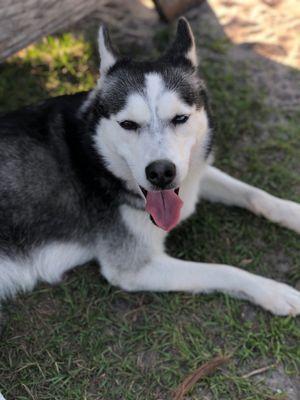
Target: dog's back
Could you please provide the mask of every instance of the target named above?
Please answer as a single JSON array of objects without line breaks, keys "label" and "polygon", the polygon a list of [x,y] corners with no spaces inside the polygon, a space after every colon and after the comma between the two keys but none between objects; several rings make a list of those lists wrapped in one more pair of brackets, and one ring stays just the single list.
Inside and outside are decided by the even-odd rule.
[{"label": "dog's back", "polygon": [[71,147],[76,145],[76,135],[79,128],[76,116],[79,108],[87,94],[82,94],[67,96],[51,99],[41,104],[10,113],[0,118],[0,216],[0,253],[10,255],[25,252],[34,245],[39,245],[40,241],[66,239],[74,235],[75,230],[83,230],[85,224],[84,215],[81,205],[80,180],[76,173],[76,152]]}]

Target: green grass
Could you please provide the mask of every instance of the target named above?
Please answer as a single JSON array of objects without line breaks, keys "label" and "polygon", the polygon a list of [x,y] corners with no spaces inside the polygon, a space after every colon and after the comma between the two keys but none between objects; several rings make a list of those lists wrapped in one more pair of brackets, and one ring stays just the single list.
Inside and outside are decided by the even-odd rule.
[{"label": "green grass", "polygon": [[[287,376],[296,381],[300,366],[300,319],[274,317],[258,308],[223,295],[196,296],[187,294],[161,294],[149,293],[129,294],[110,286],[99,275],[97,266],[92,264],[76,270],[69,275],[65,282],[55,287],[41,285],[32,293],[20,296],[13,302],[6,305],[9,321],[0,343],[0,388],[9,400],[36,399],[40,400],[113,399],[170,399],[173,391],[186,375],[217,354],[231,355],[230,363],[212,376],[201,381],[190,391],[189,399],[262,400],[287,398],[283,391],[276,393],[260,378],[243,378],[244,374],[263,366],[275,364],[283,367]],[[225,56],[229,43],[215,39],[204,44],[221,58],[206,57],[202,63],[202,72],[208,83],[218,124],[217,131],[217,164],[234,175],[273,192],[296,201],[300,200],[299,158],[299,115],[283,115],[285,122],[270,122],[270,115],[277,114],[280,110],[270,110],[264,104],[263,94],[251,86],[246,64],[238,66]],[[300,243],[297,235],[242,210],[201,203],[195,216],[171,234],[168,246],[170,253],[183,259],[228,263],[294,284],[300,279]],[[96,57],[91,54],[94,46],[80,34],[68,33],[58,36],[51,36],[10,59],[0,67],[0,111],[6,111],[47,97],[92,88],[97,71]],[[156,53],[160,50],[161,41],[170,37],[166,28],[155,35]]]}]

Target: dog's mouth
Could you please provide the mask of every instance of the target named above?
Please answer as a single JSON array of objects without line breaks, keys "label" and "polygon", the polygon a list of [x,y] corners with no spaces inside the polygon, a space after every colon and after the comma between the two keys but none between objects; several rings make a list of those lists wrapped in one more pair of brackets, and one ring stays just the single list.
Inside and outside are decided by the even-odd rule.
[{"label": "dog's mouth", "polygon": [[141,187],[140,187],[145,197],[146,201],[146,205],[145,209],[150,215],[151,221],[157,226],[162,229],[166,231],[170,231],[178,224],[180,217],[180,212],[183,205],[183,201],[179,198],[179,188],[169,190],[153,191],[148,191]]}]

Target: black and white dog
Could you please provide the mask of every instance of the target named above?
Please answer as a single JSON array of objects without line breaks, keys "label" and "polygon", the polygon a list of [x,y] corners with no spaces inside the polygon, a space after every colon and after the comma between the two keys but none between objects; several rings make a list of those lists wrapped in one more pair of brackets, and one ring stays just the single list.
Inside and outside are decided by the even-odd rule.
[{"label": "black and white dog", "polygon": [[197,75],[197,60],[193,35],[186,19],[180,18],[175,39],[168,52],[157,61],[139,62],[117,57],[112,48],[106,29],[100,28],[99,45],[101,60],[100,79],[92,92],[60,97],[2,116],[0,122],[0,298],[4,299],[21,291],[32,289],[38,281],[58,282],[67,270],[93,259],[98,260],[104,277],[111,283],[129,291],[186,291],[196,293],[218,291],[248,300],[278,315],[295,315],[300,313],[300,292],[287,285],[243,271],[231,266],[182,261],[166,255],[164,251],[164,241],[168,232],[194,212],[197,201],[201,198],[245,208],[300,233],[300,205],[281,199],[239,181],[211,166],[212,134],[210,112],[205,87]]}]

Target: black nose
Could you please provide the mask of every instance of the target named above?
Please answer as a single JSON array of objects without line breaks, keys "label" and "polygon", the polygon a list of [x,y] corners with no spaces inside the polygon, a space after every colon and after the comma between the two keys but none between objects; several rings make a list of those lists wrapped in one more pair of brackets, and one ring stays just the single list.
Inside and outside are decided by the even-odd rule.
[{"label": "black nose", "polygon": [[163,189],[172,183],[176,175],[176,168],[175,164],[167,160],[158,160],[151,163],[147,166],[145,170],[148,181],[159,188]]}]

